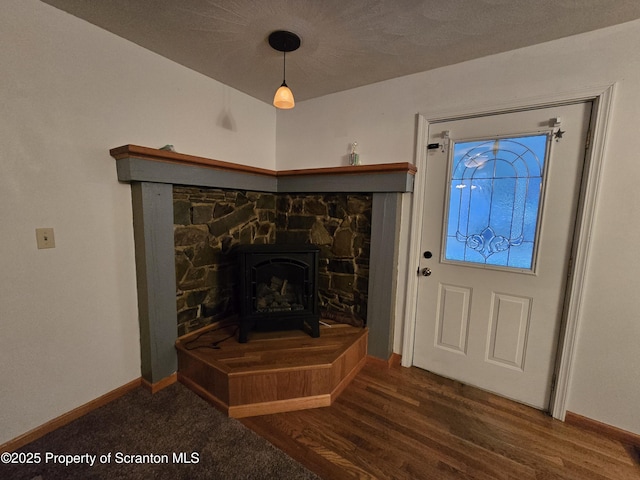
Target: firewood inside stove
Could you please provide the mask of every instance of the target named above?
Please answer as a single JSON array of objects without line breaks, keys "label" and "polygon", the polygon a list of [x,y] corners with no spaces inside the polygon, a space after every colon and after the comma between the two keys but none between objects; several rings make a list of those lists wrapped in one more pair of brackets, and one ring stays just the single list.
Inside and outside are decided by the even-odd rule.
[{"label": "firewood inside stove", "polygon": [[256,300],[256,310],[259,312],[276,312],[304,310],[304,302],[301,293],[302,288],[292,283],[287,279],[274,276],[266,283],[261,283],[257,285]]}]

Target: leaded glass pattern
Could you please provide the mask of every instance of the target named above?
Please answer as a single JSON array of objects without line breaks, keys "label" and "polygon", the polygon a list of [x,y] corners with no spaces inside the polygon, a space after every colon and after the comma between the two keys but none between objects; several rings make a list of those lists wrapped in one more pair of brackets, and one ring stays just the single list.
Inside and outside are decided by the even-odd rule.
[{"label": "leaded glass pattern", "polygon": [[454,143],[452,162],[444,255],[445,260],[531,270],[534,264],[535,242],[543,182],[544,164],[549,138],[547,133],[527,136]]}]

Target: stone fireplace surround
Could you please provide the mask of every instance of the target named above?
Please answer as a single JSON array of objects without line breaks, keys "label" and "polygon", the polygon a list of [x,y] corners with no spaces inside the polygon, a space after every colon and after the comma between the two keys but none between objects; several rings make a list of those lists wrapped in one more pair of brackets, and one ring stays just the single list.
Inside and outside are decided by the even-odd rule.
[{"label": "stone fireplace surround", "polygon": [[318,286],[319,310],[323,317],[358,326],[366,321],[371,228],[371,195],[359,193],[301,194],[258,192],[197,187],[173,186],[174,227],[176,252],[177,310],[178,335],[181,336],[215,322],[237,316],[240,305],[239,291],[241,282],[237,250],[239,246],[271,244],[300,245],[311,244],[319,248],[319,282]]},{"label": "stone fireplace surround", "polygon": [[131,183],[141,346],[142,377],[152,385],[174,374],[177,369],[177,357],[174,345],[178,335],[177,322],[175,248],[174,229],[174,186],[208,187],[229,190],[281,193],[355,193],[372,195],[371,236],[367,308],[367,326],[369,330],[368,355],[387,360],[392,353],[394,306],[402,193],[413,191],[415,165],[408,163],[398,163],[299,170],[276,171],[133,145],[127,145],[109,150],[116,163],[118,181]]}]

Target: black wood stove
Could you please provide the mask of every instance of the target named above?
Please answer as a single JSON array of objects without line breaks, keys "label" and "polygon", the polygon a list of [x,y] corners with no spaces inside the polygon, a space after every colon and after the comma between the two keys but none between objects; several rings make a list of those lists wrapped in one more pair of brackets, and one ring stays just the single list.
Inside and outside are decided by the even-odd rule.
[{"label": "black wood stove", "polygon": [[240,268],[240,312],[239,343],[247,342],[249,333],[252,329],[264,331],[274,330],[301,329],[305,330],[313,337],[319,337],[319,320],[317,292],[318,276],[318,247],[311,245],[287,245],[270,244],[266,245],[244,245],[237,248]]}]

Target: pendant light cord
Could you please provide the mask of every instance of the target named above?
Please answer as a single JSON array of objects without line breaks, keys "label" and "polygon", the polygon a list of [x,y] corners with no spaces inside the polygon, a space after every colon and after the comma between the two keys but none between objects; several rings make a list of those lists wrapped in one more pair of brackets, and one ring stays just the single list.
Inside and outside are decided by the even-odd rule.
[{"label": "pendant light cord", "polygon": [[286,85],[286,50],[284,50],[283,53],[283,84],[281,85]]}]

